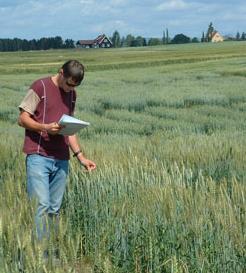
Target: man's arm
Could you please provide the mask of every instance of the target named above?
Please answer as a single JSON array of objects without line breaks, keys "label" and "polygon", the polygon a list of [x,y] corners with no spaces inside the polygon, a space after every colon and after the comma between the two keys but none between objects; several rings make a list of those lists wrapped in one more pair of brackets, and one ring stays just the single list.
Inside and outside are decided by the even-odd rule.
[{"label": "man's arm", "polygon": [[43,131],[53,135],[58,133],[61,128],[61,126],[60,126],[55,122],[48,124],[42,124],[38,122],[37,122],[32,118],[30,113],[27,112],[22,110],[19,115],[18,122],[19,125],[25,128],[39,133]]},{"label": "man's arm", "polygon": [[96,164],[92,161],[86,158],[85,157],[82,152],[80,148],[80,146],[77,138],[76,135],[71,135],[73,136],[68,136],[69,142],[70,147],[74,154],[83,166],[89,171],[94,170],[96,168]]}]

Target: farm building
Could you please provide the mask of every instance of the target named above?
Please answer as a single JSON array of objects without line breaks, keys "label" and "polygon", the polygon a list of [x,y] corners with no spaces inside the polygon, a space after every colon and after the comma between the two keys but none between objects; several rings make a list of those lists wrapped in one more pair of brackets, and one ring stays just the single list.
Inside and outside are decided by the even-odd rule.
[{"label": "farm building", "polygon": [[218,32],[216,31],[214,32],[213,32],[211,36],[212,36],[211,39],[212,42],[223,42],[224,40],[223,36]]},{"label": "farm building", "polygon": [[112,43],[108,37],[104,34],[100,35],[95,39],[93,40],[80,40],[76,43],[77,47],[82,48],[108,48],[112,47]]}]

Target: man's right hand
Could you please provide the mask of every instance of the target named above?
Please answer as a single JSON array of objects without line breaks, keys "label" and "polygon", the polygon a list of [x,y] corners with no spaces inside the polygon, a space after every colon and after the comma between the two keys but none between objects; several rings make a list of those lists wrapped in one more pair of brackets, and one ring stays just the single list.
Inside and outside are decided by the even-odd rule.
[{"label": "man's right hand", "polygon": [[48,134],[55,135],[59,133],[59,132],[62,128],[62,126],[61,126],[56,122],[55,122],[48,124],[44,124],[44,129]]},{"label": "man's right hand", "polygon": [[48,134],[55,135],[59,133],[59,131],[63,128],[57,122],[53,122],[48,124],[43,124],[38,122],[33,119],[31,114],[23,110],[22,110],[19,115],[18,122],[19,125],[25,128],[39,133],[43,131],[43,132],[47,132]]}]

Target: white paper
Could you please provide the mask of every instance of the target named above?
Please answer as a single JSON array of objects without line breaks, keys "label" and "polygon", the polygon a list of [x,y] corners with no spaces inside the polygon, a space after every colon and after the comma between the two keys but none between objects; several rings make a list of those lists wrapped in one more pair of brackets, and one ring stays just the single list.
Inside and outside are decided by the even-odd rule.
[{"label": "white paper", "polygon": [[86,127],[90,125],[90,123],[88,122],[83,121],[75,118],[71,116],[63,114],[63,115],[59,121],[58,124],[65,127],[59,131],[59,134],[66,135],[72,135],[79,131],[81,129]]}]

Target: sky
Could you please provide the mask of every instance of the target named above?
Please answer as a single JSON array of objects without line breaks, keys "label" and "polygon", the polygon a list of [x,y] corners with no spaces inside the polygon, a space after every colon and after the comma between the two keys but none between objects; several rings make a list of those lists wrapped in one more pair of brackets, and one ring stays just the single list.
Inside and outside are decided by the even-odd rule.
[{"label": "sky", "polygon": [[164,30],[168,29],[170,37],[182,33],[190,37],[196,37],[201,38],[202,32],[207,30],[209,23],[212,22],[215,29],[223,35],[236,35],[237,32],[246,32],[246,0],[58,0],[0,0],[0,38],[5,38],[38,39],[42,37],[51,37],[60,36],[64,39],[72,39],[76,41],[82,39],[93,39],[103,33],[110,37],[116,29],[122,37],[130,34],[137,36],[142,36],[147,38],[154,37],[162,37]]}]

